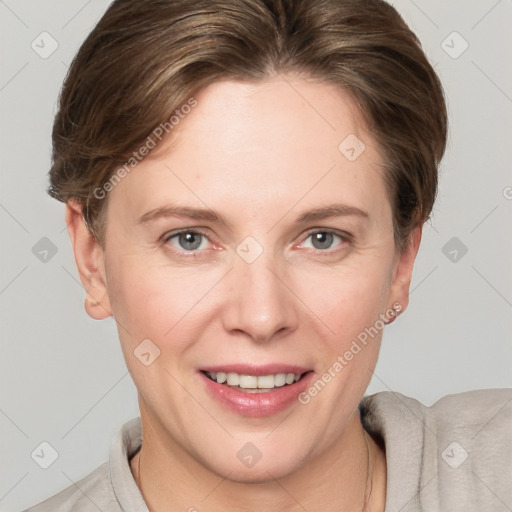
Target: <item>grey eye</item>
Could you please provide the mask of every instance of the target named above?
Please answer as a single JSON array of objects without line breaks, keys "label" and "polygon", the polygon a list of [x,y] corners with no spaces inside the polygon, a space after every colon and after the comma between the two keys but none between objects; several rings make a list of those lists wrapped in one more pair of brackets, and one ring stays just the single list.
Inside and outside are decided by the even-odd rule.
[{"label": "grey eye", "polygon": [[199,233],[189,232],[184,232],[177,235],[179,245],[182,249],[189,250],[195,250],[199,248],[202,242],[203,235]]},{"label": "grey eye", "polygon": [[332,246],[334,239],[334,234],[329,232],[318,232],[311,235],[312,246],[316,249],[323,250],[328,249]]}]

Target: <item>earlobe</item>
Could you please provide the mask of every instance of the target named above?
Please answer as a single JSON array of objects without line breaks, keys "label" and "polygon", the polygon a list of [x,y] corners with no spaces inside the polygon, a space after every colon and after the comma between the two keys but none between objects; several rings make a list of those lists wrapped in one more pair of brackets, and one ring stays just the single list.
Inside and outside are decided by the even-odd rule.
[{"label": "earlobe", "polygon": [[103,250],[87,226],[83,217],[81,204],[77,201],[72,199],[66,203],[66,223],[72,246],[81,282],[86,292],[85,308],[90,317],[96,319],[103,319],[113,315],[111,308],[107,290]]},{"label": "earlobe", "polygon": [[389,308],[397,313],[391,317],[389,324],[396,318],[396,316],[404,311],[408,305],[409,301],[410,286],[414,264],[421,240],[422,231],[422,227],[416,227],[410,235],[406,248],[398,256],[398,261],[395,267],[389,297],[390,304]]}]

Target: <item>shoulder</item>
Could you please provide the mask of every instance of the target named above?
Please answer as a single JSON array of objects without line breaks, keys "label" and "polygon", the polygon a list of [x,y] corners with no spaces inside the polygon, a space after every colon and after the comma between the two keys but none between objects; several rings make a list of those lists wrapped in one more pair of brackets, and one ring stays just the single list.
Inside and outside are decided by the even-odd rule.
[{"label": "shoulder", "polygon": [[[441,505],[443,510],[496,510],[505,503],[512,508],[512,394],[511,388],[473,391],[445,396],[430,406],[425,406],[415,399],[393,392],[378,393],[364,398],[360,405],[361,419],[366,430],[385,445],[387,462],[389,499],[398,509],[407,502],[411,510],[429,509],[438,510]],[[412,494],[408,489],[416,489]]]},{"label": "shoulder", "polygon": [[70,511],[77,512],[96,512],[99,510],[120,511],[117,500],[113,494],[109,474],[108,463],[104,463],[87,476],[50,498],[26,510],[25,512],[66,512]]},{"label": "shoulder", "polygon": [[487,390],[478,390],[444,396],[431,406],[426,406],[414,399],[395,392],[384,392],[364,398],[360,406],[361,411],[366,413],[365,418],[370,428],[372,424],[376,426],[385,424],[389,427],[395,426],[412,425],[420,426],[435,436],[438,440],[446,436],[452,437],[457,435],[466,440],[472,446],[488,442],[492,444],[499,439],[506,443],[512,443],[512,389],[491,389]]},{"label": "shoulder", "polygon": [[446,429],[463,428],[467,430],[476,430],[480,427],[488,427],[493,431],[512,426],[512,389],[487,389],[466,392],[444,396],[431,406],[426,406],[413,398],[394,392],[381,392],[363,399],[360,406],[361,411],[368,414],[367,421],[372,422],[378,422],[384,420],[391,421],[422,422],[441,431]]},{"label": "shoulder", "polygon": [[428,408],[439,422],[444,422],[448,419],[454,423],[478,424],[496,419],[495,425],[506,423],[510,424],[512,420],[512,389],[483,389],[445,396]]},{"label": "shoulder", "polygon": [[25,512],[98,512],[98,510],[113,512],[120,512],[127,510],[148,511],[142,496],[132,476],[129,462],[131,458],[141,446],[142,440],[141,422],[139,416],[127,422],[119,429],[111,446],[109,461],[103,464],[91,473],[54,496],[26,510]]}]

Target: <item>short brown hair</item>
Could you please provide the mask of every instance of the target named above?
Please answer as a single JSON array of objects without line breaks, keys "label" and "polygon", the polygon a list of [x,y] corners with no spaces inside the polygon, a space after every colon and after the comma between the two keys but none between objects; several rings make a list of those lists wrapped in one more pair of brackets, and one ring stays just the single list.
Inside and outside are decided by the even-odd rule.
[{"label": "short brown hair", "polygon": [[384,152],[387,185],[393,209],[394,234],[397,247],[403,249],[413,228],[422,224],[430,216],[437,190],[437,170],[446,146],[447,116],[442,85],[421,48],[419,41],[394,8],[382,0],[115,0],[82,45],[72,63],[62,89],[53,131],[53,150],[49,194],[64,202],[74,197],[82,204],[85,221],[99,242],[103,242],[103,215],[106,201],[94,194],[148,137],[155,127],[168,121],[170,115],[202,88],[220,79],[259,81],[286,72],[299,73],[338,86],[351,94],[359,106],[368,129]]}]

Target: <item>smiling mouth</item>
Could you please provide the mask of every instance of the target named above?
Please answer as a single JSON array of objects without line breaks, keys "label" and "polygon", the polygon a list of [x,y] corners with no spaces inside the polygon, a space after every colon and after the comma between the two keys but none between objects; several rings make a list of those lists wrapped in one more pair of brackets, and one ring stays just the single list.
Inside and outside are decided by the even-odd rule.
[{"label": "smiling mouth", "polygon": [[206,377],[215,382],[231,388],[237,390],[248,393],[260,393],[269,392],[275,389],[290,386],[301,380],[308,372],[302,373],[281,373],[257,376],[245,374],[240,374],[233,372],[217,372],[201,371]]}]

